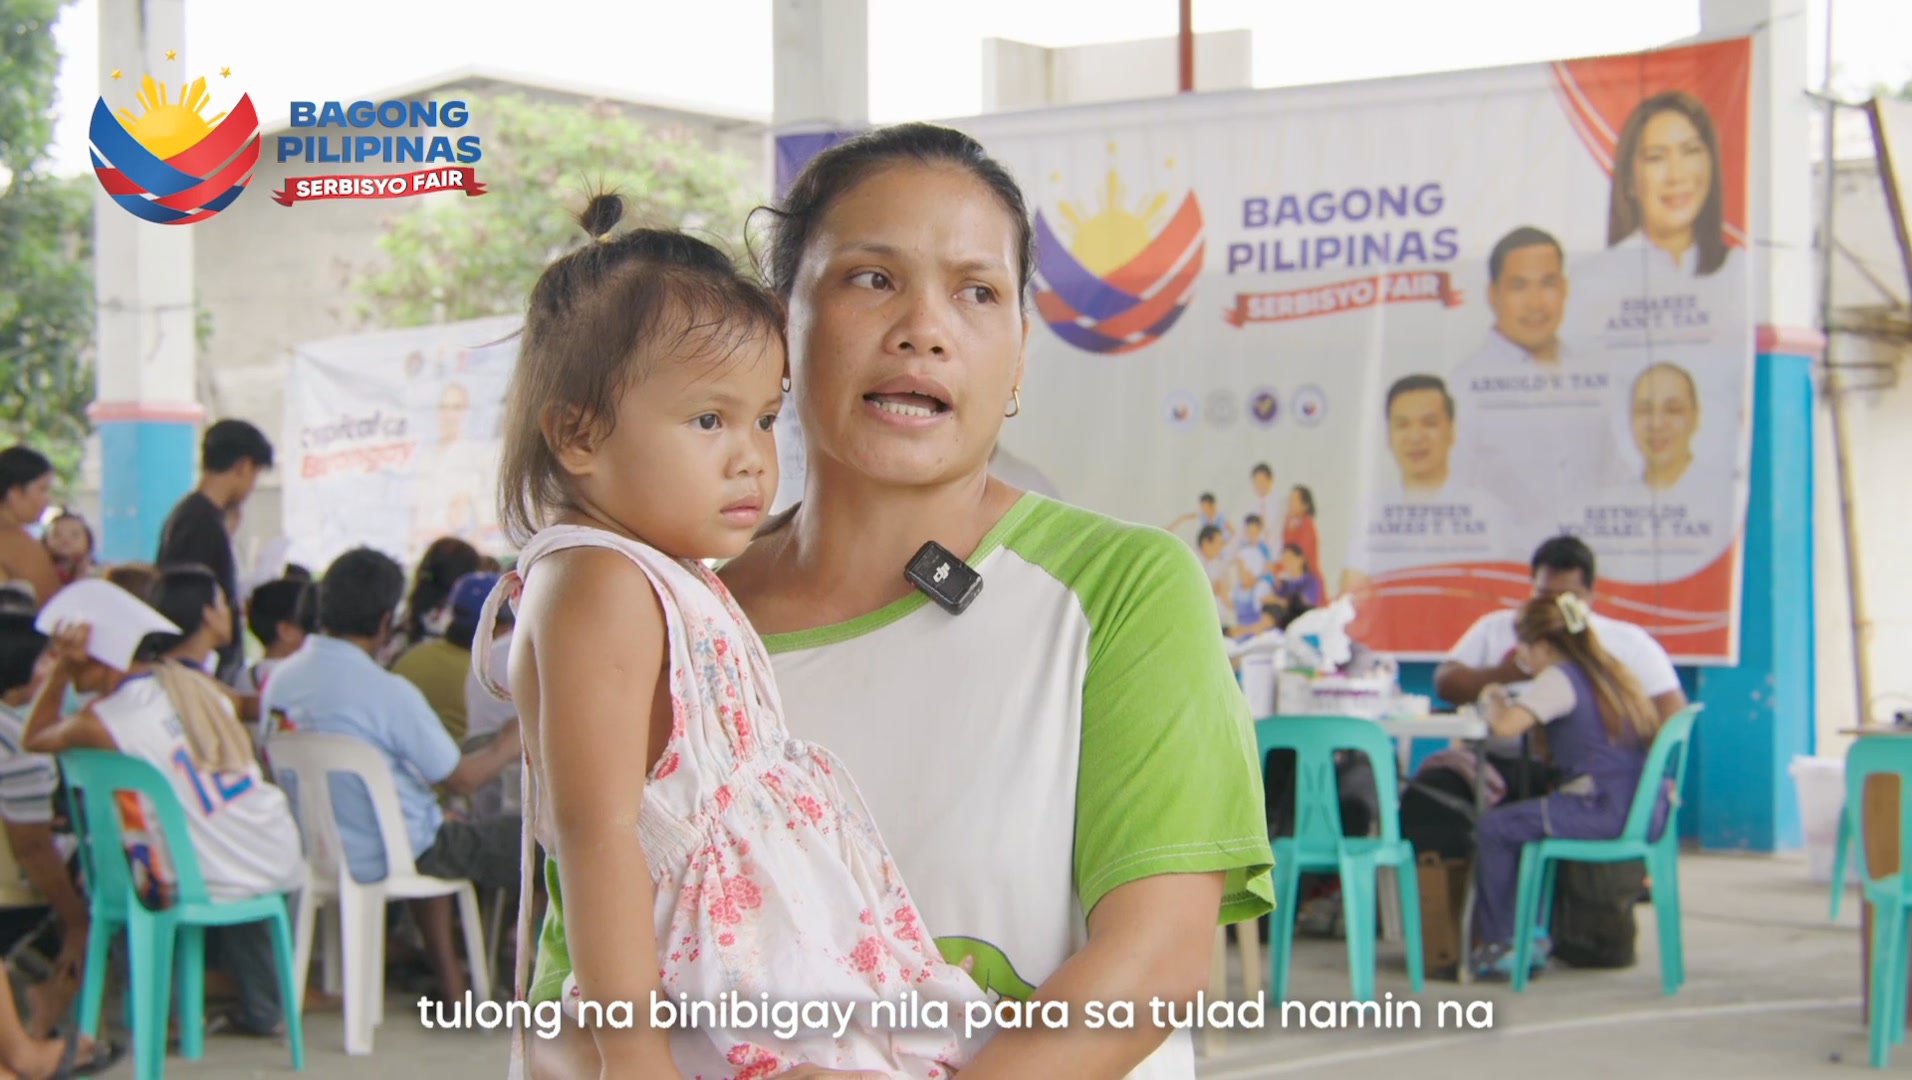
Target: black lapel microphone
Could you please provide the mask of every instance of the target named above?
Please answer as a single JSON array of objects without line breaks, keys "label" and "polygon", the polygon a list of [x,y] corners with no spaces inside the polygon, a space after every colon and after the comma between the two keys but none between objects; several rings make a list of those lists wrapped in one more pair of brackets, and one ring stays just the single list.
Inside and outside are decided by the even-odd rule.
[{"label": "black lapel microphone", "polygon": [[983,584],[981,576],[965,562],[934,541],[929,541],[921,548],[906,567],[904,577],[952,615],[962,614],[979,594]]}]

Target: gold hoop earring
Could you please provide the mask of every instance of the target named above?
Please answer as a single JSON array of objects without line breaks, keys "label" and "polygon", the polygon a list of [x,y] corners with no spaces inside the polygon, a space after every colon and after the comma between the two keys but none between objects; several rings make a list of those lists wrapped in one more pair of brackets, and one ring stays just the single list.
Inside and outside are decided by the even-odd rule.
[{"label": "gold hoop earring", "polygon": [[1005,417],[1009,418],[1017,416],[1020,412],[1021,407],[1020,404],[1019,387],[1012,388],[1012,407],[1005,412]]},{"label": "gold hoop earring", "polygon": [[788,375],[784,375],[781,379],[781,389],[783,393],[787,394],[791,392],[792,388],[792,380]]}]

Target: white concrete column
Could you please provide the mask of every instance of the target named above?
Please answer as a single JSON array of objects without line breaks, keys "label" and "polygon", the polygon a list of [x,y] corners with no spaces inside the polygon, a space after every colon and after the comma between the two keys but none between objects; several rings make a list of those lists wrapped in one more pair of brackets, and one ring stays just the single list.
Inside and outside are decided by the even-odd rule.
[{"label": "white concrete column", "polygon": [[1754,44],[1750,150],[1752,185],[1751,225],[1755,242],[1755,316],[1757,324],[1789,330],[1810,329],[1818,325],[1817,284],[1813,251],[1814,224],[1807,119],[1815,106],[1807,94],[1808,56],[1808,0],[1700,0],[1702,33],[1713,38],[1752,33]]},{"label": "white concrete column", "polygon": [[868,0],[772,0],[774,92],[772,122],[778,128],[797,126],[856,128],[868,122]]},{"label": "white concrete column", "polygon": [[[774,90],[772,125],[769,132],[767,192],[777,199],[804,162],[846,134],[868,127],[868,0],[772,0]],[[780,479],[771,512],[781,513],[801,497],[806,468],[803,435],[793,402],[787,401],[777,427]]]},{"label": "white concrete column", "polygon": [[[163,225],[141,220],[101,189],[96,192],[94,226],[97,315],[97,392],[92,414],[100,429],[101,462],[102,554],[108,560],[151,559],[156,553],[159,526],[175,501],[192,486],[196,464],[195,433],[204,410],[196,403],[193,226]],[[122,109],[141,114],[136,98],[147,74],[166,85],[169,100],[178,101],[183,83],[202,74],[189,67],[184,49],[185,0],[99,0],[99,92],[116,115]]]}]

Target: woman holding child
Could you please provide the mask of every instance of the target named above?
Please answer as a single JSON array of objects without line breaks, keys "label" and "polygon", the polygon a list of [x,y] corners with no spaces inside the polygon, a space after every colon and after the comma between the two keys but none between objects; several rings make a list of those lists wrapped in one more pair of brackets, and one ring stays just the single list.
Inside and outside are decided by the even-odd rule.
[{"label": "woman holding child", "polygon": [[[736,640],[749,654],[756,632],[771,664],[754,686],[768,723],[788,726],[782,753],[799,766],[791,783],[844,766],[855,779],[828,790],[875,820],[912,906],[802,912],[800,937],[861,919],[879,965],[934,941],[923,975],[943,991],[949,960],[997,995],[1067,1002],[1078,1020],[1089,1001],[1189,1000],[1206,982],[1215,926],[1267,912],[1269,854],[1247,710],[1224,653],[1202,567],[1176,538],[1019,491],[989,476],[987,463],[1003,422],[1018,414],[1033,251],[1027,209],[1016,183],[966,135],[924,124],[873,130],[812,160],[777,213],[769,282],[787,310],[788,359],[809,456],[803,503],[765,526],[722,575],[748,623]],[[533,774],[558,802],[541,834],[556,866],[531,998],[615,999],[657,985],[656,974],[606,972],[602,950],[634,941],[607,911],[612,882],[647,898],[652,891],[617,866],[668,848],[643,821],[616,834],[589,823],[590,791],[551,782],[569,718],[547,697],[547,716],[526,719]],[[1194,1077],[1191,1037],[1152,1026],[1145,1003],[1134,1030],[1009,1030],[947,1063],[967,1077]],[[561,621],[550,611],[560,590],[585,601],[622,573],[613,556],[542,581],[528,570],[510,674],[524,712],[530,685],[551,687]],[[904,566],[932,539],[982,574],[985,589],[960,615],[931,604],[904,579]],[[535,1077],[598,1076],[601,1055],[631,1062],[630,1035],[572,1030],[529,1047]],[[596,785],[612,788],[646,772],[655,786],[678,768],[675,696],[634,768],[620,774],[590,747]],[[681,579],[644,564],[668,615],[642,645],[660,657],[677,640]],[[543,433],[611,414],[620,427],[644,421],[632,391],[594,407],[558,406]],[[890,1075],[831,1071],[869,1061],[783,1053],[769,1077]],[[591,485],[614,466],[575,449],[559,456],[559,484]],[[736,450],[725,491],[744,491],[743,476],[775,473],[774,452]],[[642,934],[667,969],[683,963],[669,939]],[[751,518],[768,494],[724,507],[725,520]],[[737,348],[730,367],[755,367],[755,349]],[[668,876],[651,867],[661,908]],[[713,404],[710,428],[735,429]]]}]

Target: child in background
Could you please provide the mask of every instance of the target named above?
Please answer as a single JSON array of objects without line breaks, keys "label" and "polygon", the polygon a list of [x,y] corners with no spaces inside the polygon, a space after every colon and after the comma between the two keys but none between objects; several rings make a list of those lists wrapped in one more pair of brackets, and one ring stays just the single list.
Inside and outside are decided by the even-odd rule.
[{"label": "child in background", "polygon": [[1284,546],[1297,545],[1308,570],[1319,578],[1320,572],[1318,533],[1315,522],[1316,509],[1314,497],[1310,488],[1304,485],[1295,485],[1290,492],[1287,513],[1283,521],[1281,539]]},{"label": "child in background", "polygon": [[1263,520],[1258,514],[1248,514],[1243,521],[1243,533],[1237,548],[1237,556],[1248,578],[1260,578],[1270,573],[1275,556],[1265,538]]},{"label": "child in background", "polygon": [[1221,537],[1225,546],[1233,543],[1235,535],[1224,514],[1219,510],[1216,498],[1212,493],[1203,492],[1198,499],[1198,512],[1181,515],[1167,526],[1168,531],[1175,532],[1183,525],[1191,521],[1197,522],[1201,533],[1213,528]]},{"label": "child in background", "polygon": [[1197,536],[1197,547],[1216,599],[1218,616],[1223,627],[1232,627],[1236,621],[1232,599],[1238,571],[1236,561],[1228,557],[1226,539],[1220,528],[1213,525],[1205,525]]},{"label": "child in background", "polygon": [[1253,493],[1251,504],[1253,514],[1261,519],[1266,529],[1273,529],[1281,517],[1284,509],[1283,498],[1274,493],[1275,478],[1271,466],[1262,461],[1251,468],[1251,485]]},{"label": "child in background", "polygon": [[47,529],[44,541],[63,585],[93,575],[95,571],[94,555],[95,539],[91,528],[82,516],[66,510],[53,520]]},{"label": "child in background", "polygon": [[[777,459],[771,428],[787,388],[781,304],[709,244],[678,233],[646,230],[610,235],[624,208],[618,197],[599,195],[582,215],[594,242],[555,261],[535,285],[506,404],[500,518],[525,545],[518,566],[489,598],[475,638],[489,641],[499,606],[521,589],[509,676],[528,756],[527,822],[554,857],[547,879],[576,967],[561,987],[535,987],[531,1001],[557,996],[575,1020],[580,1002],[723,999],[855,1002],[853,1023],[842,1036],[808,1031],[785,1041],[767,1030],[594,1028],[604,1076],[660,1077],[769,1076],[805,1064],[889,1077],[943,1077],[970,1058],[960,1031],[872,1029],[867,1005],[908,988],[957,1014],[985,997],[967,973],[942,961],[841,762],[787,734],[765,646],[703,560],[733,557],[746,547],[776,493]],[[519,989],[535,946],[520,918]],[[493,693],[488,650],[478,649],[473,662]]]},{"label": "child in background", "polygon": [[264,649],[263,658],[244,667],[234,684],[235,692],[244,697],[261,696],[272,669],[299,650],[309,635],[317,632],[317,613],[311,594],[313,587],[309,582],[283,578],[260,585],[248,599],[246,607],[247,627]]}]

